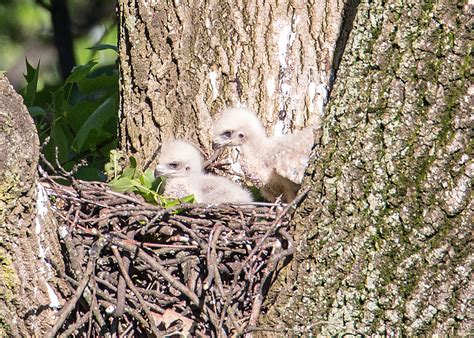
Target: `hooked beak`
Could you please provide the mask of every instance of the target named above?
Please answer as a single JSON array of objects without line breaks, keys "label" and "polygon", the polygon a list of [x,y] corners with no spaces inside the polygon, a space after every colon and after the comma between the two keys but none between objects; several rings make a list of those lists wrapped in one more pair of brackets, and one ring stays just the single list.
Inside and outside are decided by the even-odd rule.
[{"label": "hooked beak", "polygon": [[214,150],[214,151],[222,147],[219,143],[213,142],[212,145],[212,150]]},{"label": "hooked beak", "polygon": [[159,177],[160,176],[165,176],[171,172],[166,168],[166,167],[162,165],[158,165],[155,170],[154,173],[155,178]]},{"label": "hooked beak", "polygon": [[212,144],[212,148],[214,151],[226,146],[230,144],[231,142],[231,140],[226,140],[222,141],[221,139],[217,138],[215,139],[214,139]]}]

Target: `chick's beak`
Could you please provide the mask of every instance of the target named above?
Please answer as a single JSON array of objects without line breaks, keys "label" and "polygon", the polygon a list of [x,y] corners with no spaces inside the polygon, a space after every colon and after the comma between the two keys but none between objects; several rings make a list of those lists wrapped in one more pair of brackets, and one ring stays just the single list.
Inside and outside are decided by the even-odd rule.
[{"label": "chick's beak", "polygon": [[164,166],[160,165],[158,165],[155,169],[154,174],[155,178],[159,177],[160,176],[165,176],[168,172]]},{"label": "chick's beak", "polygon": [[222,147],[222,145],[214,141],[213,140],[212,147],[212,148],[214,151]]},{"label": "chick's beak", "polygon": [[226,146],[231,143],[232,140],[224,140],[220,138],[216,138],[213,140],[212,147],[212,148],[214,151],[218,149]]}]

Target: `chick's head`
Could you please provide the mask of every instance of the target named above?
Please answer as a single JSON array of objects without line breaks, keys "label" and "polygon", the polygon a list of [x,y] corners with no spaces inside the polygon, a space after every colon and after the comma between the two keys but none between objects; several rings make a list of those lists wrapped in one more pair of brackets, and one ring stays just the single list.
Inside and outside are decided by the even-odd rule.
[{"label": "chick's head", "polygon": [[158,164],[155,171],[155,176],[176,177],[182,177],[189,176],[193,174],[197,174],[202,172],[203,158],[198,149],[189,143],[181,140],[174,140],[163,144],[161,150],[159,157]]},{"label": "chick's head", "polygon": [[241,108],[231,108],[222,112],[220,118],[214,123],[213,130],[213,148],[218,148],[226,146],[239,146],[257,139],[266,137],[264,128],[255,113],[247,109]]}]

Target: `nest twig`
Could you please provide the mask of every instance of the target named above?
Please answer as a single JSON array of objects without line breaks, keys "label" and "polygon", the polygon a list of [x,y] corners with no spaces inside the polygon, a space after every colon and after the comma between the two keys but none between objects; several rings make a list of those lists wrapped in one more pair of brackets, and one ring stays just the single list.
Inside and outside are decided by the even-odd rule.
[{"label": "nest twig", "polygon": [[122,336],[162,336],[171,334],[217,336],[239,335],[256,326],[266,292],[276,270],[294,251],[293,241],[287,231],[290,218],[289,211],[308,191],[303,192],[294,202],[284,206],[279,204],[229,205],[182,204],[166,209],[143,202],[140,198],[111,191],[105,183],[74,180],[73,186],[63,186],[46,177],[44,181],[49,194],[55,198],[55,211],[67,234],[62,236],[62,244],[66,252],[67,272],[57,271],[69,284],[72,291],[69,299],[59,313],[57,322],[48,335],[98,336],[108,332]]}]

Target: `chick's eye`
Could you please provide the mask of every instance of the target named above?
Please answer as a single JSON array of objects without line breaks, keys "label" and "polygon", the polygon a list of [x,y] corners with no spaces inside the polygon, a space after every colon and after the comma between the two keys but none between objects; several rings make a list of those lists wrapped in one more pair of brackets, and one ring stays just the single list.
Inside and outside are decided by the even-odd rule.
[{"label": "chick's eye", "polygon": [[241,140],[242,139],[246,136],[242,133],[239,133],[238,136]]},{"label": "chick's eye", "polygon": [[179,167],[179,163],[175,162],[172,162],[168,164],[168,167],[172,169],[178,169]]},{"label": "chick's eye", "polygon": [[228,131],[223,132],[221,135],[225,138],[230,138],[232,135],[232,131],[228,130]]}]

